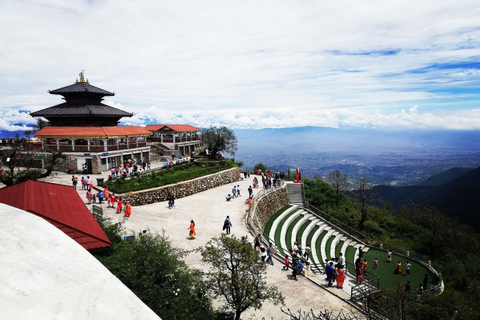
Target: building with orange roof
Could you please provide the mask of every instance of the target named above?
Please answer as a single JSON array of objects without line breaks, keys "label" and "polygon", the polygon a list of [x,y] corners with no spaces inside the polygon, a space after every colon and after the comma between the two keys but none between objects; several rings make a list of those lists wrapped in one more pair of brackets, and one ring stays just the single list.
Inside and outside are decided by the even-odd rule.
[{"label": "building with orange roof", "polygon": [[144,128],[148,130],[153,134],[147,138],[149,142],[157,146],[165,153],[178,153],[184,155],[190,155],[204,148],[199,136],[200,129],[190,125],[181,124],[171,125],[156,125],[148,125]]},{"label": "building with orange roof", "polygon": [[150,147],[147,143],[147,137],[151,136],[152,132],[140,126],[118,126],[119,120],[123,117],[130,117],[134,114],[107,105],[102,103],[103,97],[116,94],[91,85],[81,72],[79,77],[74,84],[61,88],[49,91],[50,94],[61,95],[66,102],[55,106],[30,113],[34,117],[43,117],[48,121],[48,125],[33,135],[42,142],[41,149],[46,150],[57,150],[68,156],[63,169],[71,168],[80,171],[87,167],[87,173],[98,173],[121,165],[129,160],[150,162]]}]

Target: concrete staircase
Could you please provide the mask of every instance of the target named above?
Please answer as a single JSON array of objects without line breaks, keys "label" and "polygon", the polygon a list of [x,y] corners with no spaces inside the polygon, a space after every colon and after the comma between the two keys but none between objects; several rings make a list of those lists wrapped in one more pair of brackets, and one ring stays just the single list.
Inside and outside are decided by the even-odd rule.
[{"label": "concrete staircase", "polygon": [[299,208],[303,208],[304,206],[305,201],[304,196],[304,184],[302,183],[298,183],[290,182],[291,181],[287,182],[287,188],[289,195],[290,200],[290,204],[298,206]]}]

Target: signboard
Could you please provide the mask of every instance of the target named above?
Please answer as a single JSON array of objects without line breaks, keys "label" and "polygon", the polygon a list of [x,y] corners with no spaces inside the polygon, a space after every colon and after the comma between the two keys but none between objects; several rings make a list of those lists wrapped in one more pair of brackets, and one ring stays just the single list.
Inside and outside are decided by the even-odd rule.
[{"label": "signboard", "polygon": [[84,156],[90,156],[92,154],[88,153],[84,153]]},{"label": "signboard", "polygon": [[108,154],[110,153],[104,153],[101,155],[106,156],[110,155]]},{"label": "signboard", "polygon": [[72,160],[75,160],[76,157],[72,155],[73,156],[70,156],[71,161]]}]

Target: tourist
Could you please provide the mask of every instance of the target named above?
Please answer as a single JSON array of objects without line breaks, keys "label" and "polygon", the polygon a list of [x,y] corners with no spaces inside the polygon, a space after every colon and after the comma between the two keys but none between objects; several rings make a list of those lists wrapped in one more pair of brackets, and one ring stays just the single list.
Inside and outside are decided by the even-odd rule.
[{"label": "tourist", "polygon": [[76,176],[72,176],[72,184],[75,190],[76,190],[77,185],[78,181],[78,178]]},{"label": "tourist", "polygon": [[131,213],[132,208],[131,210],[131,208],[130,201],[127,201],[125,206],[125,210],[124,217],[130,217]]},{"label": "tourist", "polygon": [[342,267],[346,267],[345,257],[344,257],[342,252],[340,252],[339,255],[339,262],[341,266],[342,264]]},{"label": "tourist", "polygon": [[226,198],[226,201],[230,201],[233,197],[229,194],[228,194]]},{"label": "tourist", "polygon": [[246,211],[246,212],[250,211],[251,207],[253,203],[253,199],[250,197],[247,199],[248,207]]},{"label": "tourist", "polygon": [[249,197],[251,198],[253,194],[253,190],[251,186],[248,187]]},{"label": "tourist", "polygon": [[88,204],[91,204],[93,200],[93,195],[91,191],[91,189],[88,189],[86,194],[86,198],[88,202]]},{"label": "tourist", "polygon": [[102,203],[104,196],[103,191],[99,191],[97,194],[98,200],[99,198],[99,204],[103,204]]},{"label": "tourist", "polygon": [[109,192],[108,188],[104,188],[103,192],[103,196],[105,200],[106,198],[108,201],[109,196]]},{"label": "tourist", "polygon": [[335,278],[337,284],[337,288],[339,289],[343,289],[343,285],[345,280],[345,274],[343,269],[343,265],[340,264],[336,269]]},{"label": "tourist", "polygon": [[395,266],[395,268],[394,273],[397,274],[402,274],[402,265],[400,261],[398,261]]},{"label": "tourist", "polygon": [[392,250],[388,250],[387,257],[387,262],[391,262],[392,256]]},{"label": "tourist", "polygon": [[234,187],[232,189],[232,196],[233,198],[237,197],[237,190],[235,184]]},{"label": "tourist", "polygon": [[231,221],[229,217],[230,216],[227,216],[224,222],[223,226],[223,230],[226,231],[227,236],[229,233],[230,235],[230,229],[232,225]]},{"label": "tourist", "polygon": [[334,274],[333,262],[330,262],[326,267],[326,272],[328,284],[329,287],[333,286],[332,285]]},{"label": "tourist", "polygon": [[175,198],[173,194],[174,193],[169,192],[167,196],[168,204],[169,209],[175,208],[174,207],[175,202]]},{"label": "tourist", "polygon": [[296,262],[293,267],[292,278],[292,279],[297,280],[297,275],[300,275],[302,271],[304,266],[303,265],[300,261],[296,261]]},{"label": "tourist", "polygon": [[374,260],[374,264],[373,269],[378,269],[378,265],[379,261],[376,257]]},{"label": "tourist", "polygon": [[267,249],[267,262],[269,262],[272,266],[274,265],[273,258],[273,254],[274,250],[273,247],[273,243],[271,242],[270,241],[269,246]]},{"label": "tourist", "polygon": [[362,263],[362,269],[364,274],[366,274],[368,265],[368,262],[365,258]]},{"label": "tourist", "polygon": [[283,265],[282,270],[288,270],[289,268],[290,262],[290,258],[287,254],[284,259],[284,267]]},{"label": "tourist", "polygon": [[82,175],[81,182],[82,186],[82,190],[89,189],[87,188],[86,187],[86,180]]},{"label": "tourist", "polygon": [[195,228],[195,224],[194,220],[191,220],[189,228],[186,229],[189,230],[189,235],[191,239],[195,239],[196,235]]},{"label": "tourist", "polygon": [[423,279],[423,289],[426,290],[427,290],[428,280],[428,274],[425,274],[424,278]]},{"label": "tourist", "polygon": [[240,188],[240,187],[241,186],[237,185],[237,190],[236,188],[237,196],[237,197],[241,197]]},{"label": "tourist", "polygon": [[405,284],[404,290],[406,293],[410,293],[411,291],[411,285],[410,281],[407,281]]},{"label": "tourist", "polygon": [[267,251],[264,246],[260,246],[260,256],[262,260],[262,262],[266,262],[267,252]]},{"label": "tourist", "polygon": [[86,180],[86,184],[88,188],[89,189],[91,189],[89,190],[93,189],[93,186],[92,181],[89,176],[87,176]]},{"label": "tourist", "polygon": [[116,214],[120,214],[122,212],[123,208],[123,200],[120,198],[118,201],[118,206],[116,212]]},{"label": "tourist", "polygon": [[363,251],[362,247],[359,247],[358,250],[358,255],[361,260],[363,257]]},{"label": "tourist", "polygon": [[357,280],[357,282],[360,282],[360,278],[361,276],[363,281],[362,270],[362,264],[359,258],[357,258],[355,262],[355,268]]},{"label": "tourist", "polygon": [[410,275],[410,273],[411,265],[409,261],[407,261],[405,265],[406,272],[406,276],[409,277]]},{"label": "tourist", "polygon": [[259,232],[255,238],[254,243],[254,247],[256,248],[261,246],[262,238],[262,234]]},{"label": "tourist", "polygon": [[309,256],[311,249],[309,244],[308,243],[304,250],[304,257],[307,261],[309,260]]}]

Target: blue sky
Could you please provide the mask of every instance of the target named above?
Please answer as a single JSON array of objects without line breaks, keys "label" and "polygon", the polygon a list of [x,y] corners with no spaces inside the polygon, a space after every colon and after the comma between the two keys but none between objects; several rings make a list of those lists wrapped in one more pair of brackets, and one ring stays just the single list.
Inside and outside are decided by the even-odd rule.
[{"label": "blue sky", "polygon": [[0,0],[0,80],[0,132],[18,130],[35,122],[27,113],[57,104],[63,100],[46,92],[73,83],[82,69],[92,85],[117,93],[114,97],[107,97],[105,103],[135,113],[133,118],[123,120],[123,124],[138,125],[150,123],[191,124],[196,126],[225,125],[234,129],[276,128],[302,126],[476,130],[480,129],[480,9],[477,1],[379,1],[123,1]]}]

